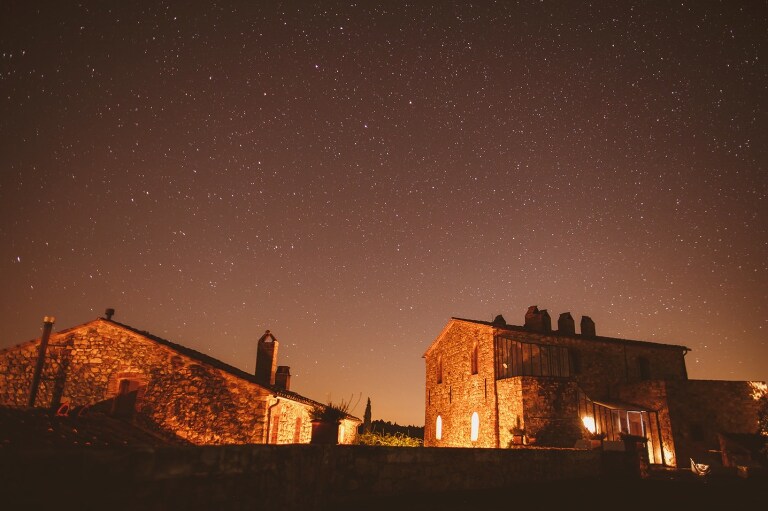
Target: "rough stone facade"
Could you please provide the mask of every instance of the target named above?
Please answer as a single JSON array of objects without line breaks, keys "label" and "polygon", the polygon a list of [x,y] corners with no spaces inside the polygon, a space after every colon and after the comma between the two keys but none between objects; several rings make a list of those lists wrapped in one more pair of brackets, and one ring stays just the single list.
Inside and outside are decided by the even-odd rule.
[{"label": "rough stone facade", "polygon": [[[196,444],[310,443],[312,431],[310,409],[321,404],[288,390],[258,382],[256,377],[202,354],[106,319],[99,319],[51,335],[34,406],[58,408],[62,404],[131,415],[163,432],[177,436]],[[0,404],[26,407],[41,340],[37,339],[0,352]],[[345,443],[354,443],[357,419],[350,417],[344,421]]]},{"label": "rough stone facade", "polygon": [[[284,510],[381,509],[378,499],[399,495],[413,500],[415,494],[503,489],[518,503],[525,498],[532,483],[547,483],[549,488],[561,482],[576,481],[580,483],[598,481],[603,465],[602,452],[567,449],[485,450],[467,449],[442,449],[363,446],[279,445],[230,445],[192,448],[126,449],[9,450],[0,466],[0,477],[7,483],[4,497],[7,501],[25,503],[25,509],[59,508],[74,501],[79,509],[154,509],[215,510],[276,509]],[[39,491],[41,481],[45,481],[45,491]],[[85,480],[89,490],[82,490]],[[520,485],[516,493],[510,488]],[[441,509],[428,505],[425,509]]]},{"label": "rough stone facade", "polygon": [[[649,449],[655,462],[673,466],[695,453],[717,448],[717,432],[754,433],[757,427],[757,400],[765,391],[765,384],[750,382],[702,382],[688,380],[685,362],[687,347],[598,336],[591,318],[581,318],[583,334],[576,334],[571,314],[563,313],[558,321],[559,330],[552,330],[548,313],[532,306],[525,316],[525,326],[508,325],[501,315],[491,322],[452,318],[424,355],[426,375],[425,446],[468,447],[507,447],[514,444],[513,429],[519,429],[540,445],[570,447],[590,436],[583,420],[595,419],[589,410],[601,412],[603,418],[593,433],[609,433],[611,441],[618,441],[622,433],[640,434],[649,437]],[[686,433],[692,427],[695,434]]]}]

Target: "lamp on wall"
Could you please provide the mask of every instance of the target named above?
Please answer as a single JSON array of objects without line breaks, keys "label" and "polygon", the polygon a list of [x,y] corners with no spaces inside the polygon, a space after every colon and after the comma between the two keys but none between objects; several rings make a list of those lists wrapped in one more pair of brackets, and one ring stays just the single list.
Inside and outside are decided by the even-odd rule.
[{"label": "lamp on wall", "polygon": [[584,416],[586,417],[582,417],[582,421],[585,427],[591,434],[595,434],[596,430],[596,426],[594,417],[588,416]]}]

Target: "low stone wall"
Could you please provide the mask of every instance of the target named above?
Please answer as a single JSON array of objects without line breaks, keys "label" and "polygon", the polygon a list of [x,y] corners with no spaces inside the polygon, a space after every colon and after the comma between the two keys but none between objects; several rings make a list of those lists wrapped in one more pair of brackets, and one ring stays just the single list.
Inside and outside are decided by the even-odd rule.
[{"label": "low stone wall", "polygon": [[128,449],[24,450],[0,447],[0,478],[8,489],[4,496],[34,508],[61,503],[79,502],[82,509],[94,508],[151,510],[156,509],[282,509],[323,509],[374,497],[502,488],[528,482],[565,481],[596,478],[601,474],[601,452],[569,449],[510,449],[410,448],[362,446],[280,445],[230,445],[197,447]]}]

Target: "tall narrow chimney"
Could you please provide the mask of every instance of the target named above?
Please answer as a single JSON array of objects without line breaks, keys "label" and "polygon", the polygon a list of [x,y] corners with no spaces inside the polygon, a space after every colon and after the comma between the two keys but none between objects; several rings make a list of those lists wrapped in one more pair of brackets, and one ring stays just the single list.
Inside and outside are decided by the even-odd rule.
[{"label": "tall narrow chimney", "polygon": [[596,335],[595,323],[590,317],[586,316],[582,316],[580,325],[581,329],[581,335],[591,337],[595,337]]},{"label": "tall narrow chimney", "polygon": [[115,313],[115,309],[113,308],[107,308],[105,311],[105,319],[106,319],[111,321],[112,317]]},{"label": "tall narrow chimney", "polygon": [[258,383],[265,385],[274,385],[277,365],[277,356],[279,343],[268,329],[265,333],[259,340],[257,346],[257,354],[255,374]]},{"label": "tall narrow chimney", "polygon": [[50,335],[55,318],[46,316],[43,320],[43,332],[39,348],[37,361],[31,384],[30,391],[28,398],[28,407],[34,407],[35,402],[45,360],[45,357]]},{"label": "tall narrow chimney", "polygon": [[558,320],[558,332],[571,335],[575,334],[575,322],[573,318],[569,312],[561,313]]},{"label": "tall narrow chimney", "polygon": [[527,311],[525,317],[525,328],[533,331],[545,333],[551,332],[551,319],[547,310],[539,310],[537,306],[530,306]]},{"label": "tall narrow chimney", "polygon": [[291,378],[289,366],[278,366],[275,376],[275,387],[285,390],[290,390],[290,378]]}]

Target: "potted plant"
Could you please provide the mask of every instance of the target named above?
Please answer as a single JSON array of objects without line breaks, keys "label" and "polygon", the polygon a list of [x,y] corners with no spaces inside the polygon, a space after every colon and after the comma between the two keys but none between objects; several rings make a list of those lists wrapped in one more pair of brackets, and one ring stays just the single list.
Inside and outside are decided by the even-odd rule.
[{"label": "potted plant", "polygon": [[331,402],[326,405],[316,404],[310,411],[310,417],[312,424],[312,435],[310,443],[315,444],[338,444],[338,434],[340,422],[348,415],[349,404],[343,401],[341,403],[335,404]]},{"label": "potted plant", "polygon": [[604,439],[606,438],[606,434],[604,432],[596,433],[589,433],[589,439],[591,448],[595,449],[601,447]]},{"label": "potted plant", "polygon": [[510,443],[512,445],[522,445],[526,434],[525,430],[521,425],[520,417],[518,416],[515,420],[515,426],[509,430],[512,435],[512,439]]}]

